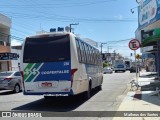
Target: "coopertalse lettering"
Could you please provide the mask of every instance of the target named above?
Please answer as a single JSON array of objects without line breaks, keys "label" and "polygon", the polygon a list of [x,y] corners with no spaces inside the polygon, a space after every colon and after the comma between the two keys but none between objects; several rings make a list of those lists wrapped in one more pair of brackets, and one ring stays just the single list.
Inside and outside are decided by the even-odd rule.
[{"label": "coopertalse lettering", "polygon": [[41,74],[43,75],[56,74],[65,74],[69,73],[69,70],[59,70],[55,71],[42,71]]}]

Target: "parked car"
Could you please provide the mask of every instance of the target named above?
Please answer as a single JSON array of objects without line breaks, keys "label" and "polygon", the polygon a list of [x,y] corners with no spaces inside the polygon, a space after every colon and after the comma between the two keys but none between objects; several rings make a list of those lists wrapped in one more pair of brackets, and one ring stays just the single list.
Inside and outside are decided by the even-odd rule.
[{"label": "parked car", "polygon": [[107,67],[103,68],[103,73],[106,74],[107,73],[111,73],[109,74],[113,73],[113,70],[109,67],[105,68]]},{"label": "parked car", "polygon": [[136,67],[132,66],[130,69],[130,73],[136,72]]},{"label": "parked car", "polygon": [[4,72],[0,72],[0,89],[12,90],[16,93],[20,92],[21,88],[22,88],[21,83],[21,77],[22,79],[20,72],[18,71],[6,71]]}]

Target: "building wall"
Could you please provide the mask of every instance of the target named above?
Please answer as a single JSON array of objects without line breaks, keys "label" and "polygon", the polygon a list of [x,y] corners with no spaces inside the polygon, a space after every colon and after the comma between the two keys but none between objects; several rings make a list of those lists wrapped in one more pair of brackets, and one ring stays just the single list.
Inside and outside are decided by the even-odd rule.
[{"label": "building wall", "polygon": [[[11,52],[10,47],[10,31],[11,23],[11,19],[6,16],[5,16],[1,14],[0,15],[0,53],[2,53]],[[6,71],[11,70],[11,61],[1,61],[0,59],[0,71]]]},{"label": "building wall", "polygon": [[10,47],[11,46],[6,46],[0,45],[0,53],[11,52]]},{"label": "building wall", "polygon": [[[140,40],[143,46],[143,43],[145,39],[142,40],[143,35],[141,34],[141,30],[144,30],[145,32],[151,30],[158,28],[160,28],[160,13],[159,15],[160,3],[156,1],[158,0],[146,0],[142,1],[139,5],[138,10],[139,19],[138,17],[138,27],[135,33],[136,37],[136,38]],[[159,71],[160,73],[160,67],[158,68],[159,65],[158,65],[160,62],[160,58],[156,55],[152,58],[149,57],[149,56],[145,58],[144,65],[147,66],[148,70],[151,71]],[[156,52],[157,55],[157,53],[158,52],[160,52],[160,51],[155,51],[154,50],[153,48],[158,45],[156,44],[158,43],[152,43],[147,45],[143,48],[141,48],[141,51],[144,55],[144,53],[150,55],[147,53],[150,53],[154,54]]]},{"label": "building wall", "polygon": [[6,61],[2,61],[1,63],[0,61],[1,65],[1,70],[0,71],[8,71],[8,63]]},{"label": "building wall", "polygon": [[[18,60],[12,60],[11,62],[12,64],[11,69],[14,70],[19,70],[19,66],[18,66],[20,63],[20,59],[21,57],[19,57]],[[11,51],[12,53],[16,53],[20,56],[21,56],[21,49],[13,49],[12,47]]]},{"label": "building wall", "polygon": [[0,22],[1,20],[0,24],[4,26],[5,27],[11,28],[11,19],[4,15],[0,13]]}]

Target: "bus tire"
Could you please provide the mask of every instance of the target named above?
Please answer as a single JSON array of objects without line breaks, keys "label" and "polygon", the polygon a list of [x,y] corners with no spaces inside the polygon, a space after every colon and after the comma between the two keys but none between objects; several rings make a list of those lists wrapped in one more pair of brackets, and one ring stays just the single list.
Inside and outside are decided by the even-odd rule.
[{"label": "bus tire", "polygon": [[85,92],[85,97],[86,99],[90,99],[91,97],[91,82],[90,80],[88,87],[88,91]]},{"label": "bus tire", "polygon": [[102,90],[102,85],[100,85],[96,88],[100,91]]},{"label": "bus tire", "polygon": [[49,96],[44,96],[44,99],[47,99],[45,100],[49,99]]},{"label": "bus tire", "polygon": [[53,98],[55,96],[44,96],[45,101],[46,100],[49,100]]}]

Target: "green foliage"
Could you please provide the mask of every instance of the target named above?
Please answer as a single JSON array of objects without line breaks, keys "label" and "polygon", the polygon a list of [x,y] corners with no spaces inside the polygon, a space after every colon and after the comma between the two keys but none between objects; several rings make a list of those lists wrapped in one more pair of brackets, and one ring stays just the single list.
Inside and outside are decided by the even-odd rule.
[{"label": "green foliage", "polygon": [[104,62],[103,65],[103,67],[109,67],[109,64]]}]

